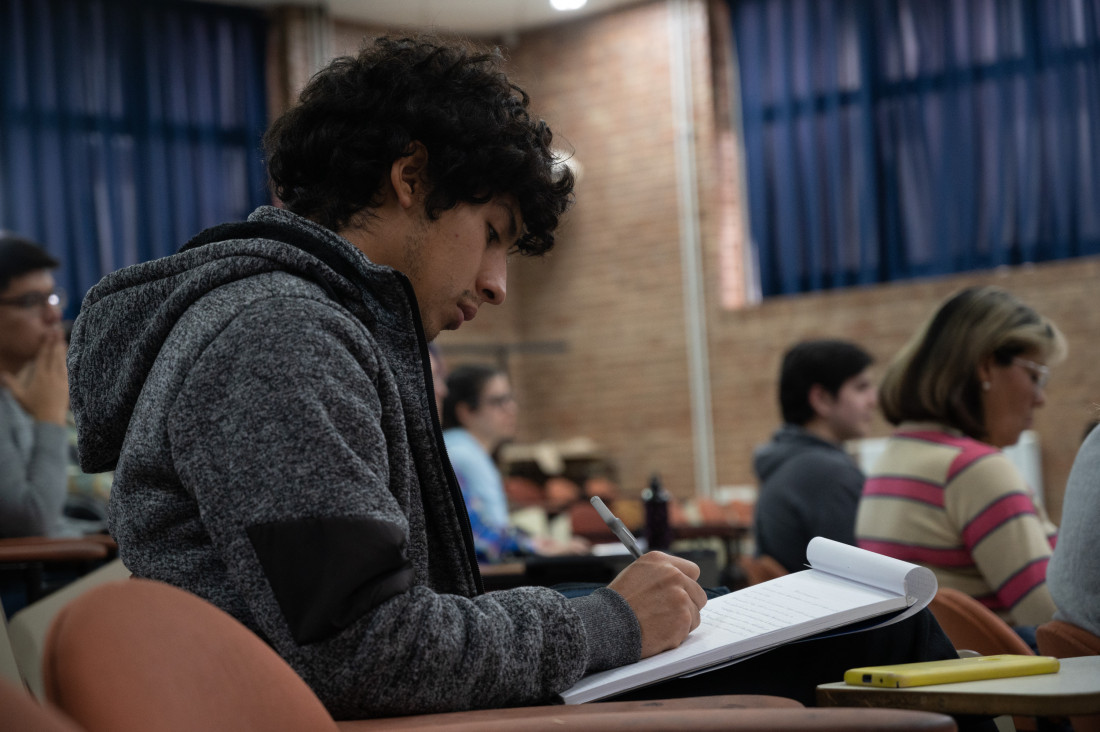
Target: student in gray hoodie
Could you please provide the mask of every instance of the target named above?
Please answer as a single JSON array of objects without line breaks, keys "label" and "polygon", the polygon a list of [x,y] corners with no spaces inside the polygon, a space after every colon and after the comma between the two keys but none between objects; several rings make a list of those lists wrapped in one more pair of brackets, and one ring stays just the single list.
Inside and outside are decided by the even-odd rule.
[{"label": "student in gray hoodie", "polygon": [[780,370],[779,400],[784,423],[769,442],[754,452],[754,468],[760,485],[754,518],[754,533],[757,553],[773,557],[791,573],[806,568],[806,547],[812,537],[821,536],[855,546],[854,525],[865,476],[843,447],[844,441],[865,436],[876,411],[877,393],[869,372],[873,359],[862,347],[846,341],[827,339],[799,342],[786,352]]},{"label": "student in gray hoodie", "polygon": [[270,643],[312,687],[337,719],[539,703],[572,685],[586,672],[621,665],[678,645],[697,624],[705,598],[694,563],[656,552],[637,560],[607,587],[575,600],[540,586],[483,594],[466,512],[435,418],[427,342],[473,318],[482,304],[499,305],[506,297],[506,256],[512,251],[538,256],[551,248],[557,221],[572,199],[573,178],[550,151],[551,131],[527,112],[528,96],[501,73],[499,56],[457,43],[382,38],[353,58],[338,58],[309,82],[297,105],[275,122],[265,137],[270,178],[286,209],[262,206],[244,222],[208,229],[174,255],[111,273],[88,293],[74,328],[68,367],[82,466],[116,470],[109,521],[124,563],[134,574],[180,586],[222,607]]},{"label": "student in gray hoodie", "polygon": [[[527,96],[500,73],[499,58],[453,42],[381,38],[353,58],[337,59],[309,82],[298,105],[275,122],[264,139],[273,188],[287,208],[261,207],[245,221],[204,231],[175,255],[111,273],[88,293],[74,328],[68,368],[82,464],[89,471],[116,468],[109,527],[131,572],[187,589],[226,610],[262,637],[305,679],[336,718],[374,717],[549,702],[589,671],[611,668],[676,647],[697,624],[705,598],[694,563],[658,552],[644,554],[606,587],[576,599],[540,586],[484,594],[465,508],[444,448],[432,392],[428,341],[474,317],[481,305],[504,302],[508,251],[539,255],[553,246],[553,231],[572,196],[573,178],[551,155],[549,128],[527,114]],[[789,694],[812,704],[815,684],[836,679],[849,666],[939,658],[955,653],[926,611],[886,629],[791,646],[735,666],[732,674],[710,674],[646,691],[657,696],[756,690]]]}]

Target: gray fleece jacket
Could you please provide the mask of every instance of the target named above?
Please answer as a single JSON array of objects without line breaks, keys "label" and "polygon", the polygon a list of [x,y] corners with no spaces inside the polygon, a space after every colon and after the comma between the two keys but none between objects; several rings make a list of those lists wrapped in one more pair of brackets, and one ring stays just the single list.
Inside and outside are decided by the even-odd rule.
[{"label": "gray fleece jacket", "polygon": [[434,416],[426,345],[411,284],[400,272],[370,263],[352,244],[326,229],[278,208],[261,207],[244,223],[207,231],[177,254],[109,274],[88,293],[75,325],[68,363],[81,463],[86,470],[115,469],[109,523],[124,562],[136,575],[175,584],[218,605],[264,638],[296,669],[338,719],[543,703],[590,671],[630,663],[640,655],[640,626],[622,596],[605,588],[586,598],[567,600],[553,590],[535,587],[483,594],[464,506]]}]

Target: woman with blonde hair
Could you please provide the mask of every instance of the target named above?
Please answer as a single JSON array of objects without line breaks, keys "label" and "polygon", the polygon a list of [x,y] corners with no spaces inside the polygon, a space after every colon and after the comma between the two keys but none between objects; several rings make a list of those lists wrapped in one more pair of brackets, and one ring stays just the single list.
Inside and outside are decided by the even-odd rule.
[{"label": "woman with blonde hair", "polygon": [[1046,570],[1056,529],[1037,506],[1024,479],[1001,449],[1016,443],[1021,433],[1032,425],[1033,410],[1043,405],[1050,365],[1066,357],[1065,339],[1053,324],[1003,288],[973,286],[950,297],[897,355],[880,383],[880,406],[886,419],[898,427],[866,480],[857,517],[856,534],[860,547],[927,566],[934,571],[941,586],[956,588],[978,599],[1013,625],[1030,627],[1051,619],[1055,609],[1046,585]]}]

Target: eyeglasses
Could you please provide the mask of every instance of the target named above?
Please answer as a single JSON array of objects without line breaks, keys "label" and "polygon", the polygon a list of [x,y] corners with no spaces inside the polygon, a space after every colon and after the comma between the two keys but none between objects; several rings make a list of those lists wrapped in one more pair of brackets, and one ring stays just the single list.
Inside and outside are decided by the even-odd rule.
[{"label": "eyeglasses", "polygon": [[1019,357],[1015,357],[1012,362],[1028,371],[1035,386],[1040,389],[1044,389],[1049,380],[1050,374],[1050,370],[1047,366]]},{"label": "eyeglasses", "polygon": [[0,299],[0,306],[8,306],[15,307],[25,310],[41,310],[49,306],[64,309],[67,304],[67,296],[64,290],[58,289],[50,293],[34,291],[13,297]]},{"label": "eyeglasses", "polygon": [[501,408],[515,404],[515,398],[513,394],[509,393],[507,394],[497,395],[485,397],[483,400],[486,406],[497,408]]}]

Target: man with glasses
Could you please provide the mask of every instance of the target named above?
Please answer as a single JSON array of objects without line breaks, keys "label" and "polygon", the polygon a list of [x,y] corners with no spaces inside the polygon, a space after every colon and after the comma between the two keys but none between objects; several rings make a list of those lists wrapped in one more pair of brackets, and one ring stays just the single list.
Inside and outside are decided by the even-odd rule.
[{"label": "man with glasses", "polygon": [[14,236],[0,234],[0,537],[61,534],[61,517],[67,491],[68,443],[67,421],[68,389],[65,363],[66,345],[60,318],[65,296],[56,290],[52,272],[60,263],[34,242]]}]

